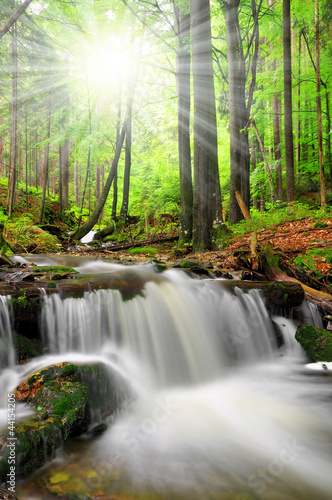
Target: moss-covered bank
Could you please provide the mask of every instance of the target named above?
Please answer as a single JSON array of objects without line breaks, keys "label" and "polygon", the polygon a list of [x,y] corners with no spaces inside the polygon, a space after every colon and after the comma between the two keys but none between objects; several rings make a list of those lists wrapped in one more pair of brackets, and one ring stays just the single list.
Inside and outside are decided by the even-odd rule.
[{"label": "moss-covered bank", "polygon": [[[53,456],[55,451],[69,437],[79,435],[87,431],[89,427],[104,423],[119,409],[126,399],[130,399],[130,393],[125,382],[115,369],[111,369],[102,363],[95,363],[84,365],[79,365],[68,363],[60,363],[41,370],[33,374],[14,391],[16,401],[24,402],[34,409],[36,413],[32,416],[15,423],[14,433],[16,440],[10,440],[12,436],[10,429],[5,429],[0,434],[0,484],[6,480],[10,465],[9,460],[10,453],[15,454],[16,478],[23,477],[41,467],[47,459]],[[7,445],[14,443],[12,448]]]}]

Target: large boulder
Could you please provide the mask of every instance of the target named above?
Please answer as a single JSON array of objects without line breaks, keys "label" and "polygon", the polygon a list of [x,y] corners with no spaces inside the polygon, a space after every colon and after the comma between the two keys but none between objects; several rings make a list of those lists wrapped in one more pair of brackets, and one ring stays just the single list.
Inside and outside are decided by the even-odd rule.
[{"label": "large boulder", "polygon": [[305,351],[313,360],[318,361],[332,362],[332,333],[327,330],[315,327],[309,324],[305,324],[299,326],[296,332],[295,339],[300,343],[302,347]]},{"label": "large boulder", "polygon": [[[23,477],[37,469],[45,463],[48,458],[53,457],[56,449],[61,446],[68,437],[80,435],[91,427],[99,424],[99,428],[107,428],[106,422],[131,396],[126,383],[116,370],[99,362],[82,365],[67,363],[56,364],[32,374],[27,380],[20,384],[14,392],[16,401],[25,403],[35,410],[35,414],[21,421],[16,421],[13,429],[8,428],[0,432],[0,484],[6,481],[10,468],[10,454],[15,457],[15,473],[17,478]],[[16,440],[9,439],[14,435]]]}]

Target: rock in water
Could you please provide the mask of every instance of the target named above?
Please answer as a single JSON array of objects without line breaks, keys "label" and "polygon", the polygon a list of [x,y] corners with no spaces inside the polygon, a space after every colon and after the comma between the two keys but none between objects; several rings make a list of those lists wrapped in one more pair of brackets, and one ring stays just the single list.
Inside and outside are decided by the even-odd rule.
[{"label": "rock in water", "polygon": [[305,351],[313,360],[318,361],[332,362],[332,333],[326,330],[312,326],[314,325],[305,324],[298,327],[295,337]]},{"label": "rock in water", "polygon": [[44,464],[48,458],[52,457],[56,448],[60,447],[68,437],[79,435],[87,431],[90,424],[102,424],[118,410],[124,402],[130,400],[130,392],[127,385],[117,371],[99,362],[81,365],[69,363],[57,363],[33,374],[14,391],[16,400],[25,402],[36,409],[36,414],[22,421],[17,421],[15,425],[15,442],[13,451],[8,446],[10,430],[6,429],[0,432],[0,484],[6,481],[9,468],[9,454],[13,453],[16,458],[16,477],[20,478],[36,470]]}]

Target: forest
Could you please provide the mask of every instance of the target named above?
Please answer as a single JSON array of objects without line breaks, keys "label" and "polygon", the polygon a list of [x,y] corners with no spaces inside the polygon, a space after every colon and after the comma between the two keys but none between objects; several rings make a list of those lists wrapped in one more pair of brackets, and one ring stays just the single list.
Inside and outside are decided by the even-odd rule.
[{"label": "forest", "polygon": [[[256,1],[230,0],[126,1],[6,1],[0,8],[0,65],[1,77],[0,100],[0,169],[2,193],[1,223],[19,216],[31,217],[33,199],[38,198],[39,212],[32,215],[35,223],[44,224],[55,200],[60,221],[76,220],[77,226],[70,235],[77,241],[95,226],[121,230],[130,217],[139,217],[147,226],[162,218],[179,222],[179,244],[192,244],[195,252],[211,250],[218,237],[218,227],[226,222],[231,228],[244,218],[236,196],[238,192],[254,218],[263,212],[272,214],[290,205],[307,210],[327,207],[332,200],[331,120],[330,111],[332,10],[330,0]],[[22,208],[18,212],[18,195]]]},{"label": "forest", "polygon": [[331,150],[332,0],[0,0],[0,498],[6,500],[202,500],[331,500],[332,485],[331,467],[332,273],[332,155]]}]

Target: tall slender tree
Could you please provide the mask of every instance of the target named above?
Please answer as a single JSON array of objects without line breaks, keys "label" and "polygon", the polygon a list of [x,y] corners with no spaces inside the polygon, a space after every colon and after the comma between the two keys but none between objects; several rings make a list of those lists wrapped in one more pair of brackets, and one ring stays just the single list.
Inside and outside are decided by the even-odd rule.
[{"label": "tall slender tree", "polygon": [[178,39],[178,48],[176,54],[176,72],[178,96],[178,138],[179,160],[180,180],[181,202],[180,227],[180,233],[179,238],[180,242],[188,243],[192,240],[193,218],[193,189],[192,184],[191,161],[190,126],[190,108],[191,104],[190,93],[190,45],[189,41],[190,33],[190,14],[188,9],[189,5],[178,4],[174,2],[174,9],[175,27]]},{"label": "tall slender tree", "polygon": [[295,198],[294,175],[294,159],[293,128],[292,103],[292,69],[291,46],[291,15],[290,8],[291,0],[283,0],[283,46],[284,68],[284,123],[285,145],[286,167],[287,202],[292,203]]},{"label": "tall slender tree", "polygon": [[17,157],[17,133],[18,111],[18,66],[17,31],[17,26],[15,22],[12,29],[12,104],[12,115],[11,138],[11,149],[10,172],[10,182],[9,201],[8,212],[9,218],[11,218],[15,202],[15,198],[17,174],[17,169],[16,165]]},{"label": "tall slender tree", "polygon": [[212,55],[210,8],[210,0],[190,0],[190,10],[192,41],[192,58],[194,101],[194,195],[193,228],[193,248],[195,252],[212,249],[213,226],[214,222],[222,222],[222,213],[218,163],[218,151],[214,79]]},{"label": "tall slender tree", "polygon": [[319,164],[320,170],[320,194],[321,204],[324,208],[326,204],[325,187],[324,161],[323,144],[323,137],[322,116],[321,93],[320,61],[320,48],[319,25],[319,0],[315,0],[315,43],[316,65],[316,85],[317,95],[316,99],[317,107],[318,131]]},{"label": "tall slender tree", "polygon": [[[245,203],[249,208],[250,198],[250,159],[247,126],[250,117],[253,95],[256,85],[256,72],[258,56],[259,37],[258,20],[263,0],[260,0],[256,8],[256,0],[251,1],[251,12],[253,23],[251,33],[247,32],[245,37],[241,32],[239,15],[241,8],[240,0],[225,0],[223,4],[226,16],[228,75],[229,97],[230,131],[230,159],[231,165],[229,222],[233,224],[243,218],[236,196],[236,191],[240,192]],[[251,70],[251,80],[249,85],[246,79]],[[249,39],[247,48],[244,44],[245,39]]]}]

